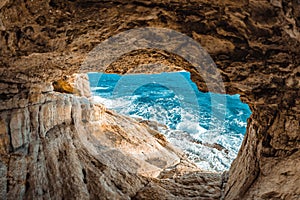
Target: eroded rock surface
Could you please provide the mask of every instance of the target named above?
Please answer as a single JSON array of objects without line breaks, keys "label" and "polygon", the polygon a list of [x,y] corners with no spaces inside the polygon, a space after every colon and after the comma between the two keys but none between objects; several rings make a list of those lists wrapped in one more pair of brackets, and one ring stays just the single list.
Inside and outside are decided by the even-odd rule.
[{"label": "eroded rock surface", "polygon": [[[154,191],[159,194],[164,192],[166,198],[183,197],[187,195],[194,198],[202,197],[196,190],[207,191],[202,194],[216,200],[221,196],[221,190],[222,178],[220,174],[204,173],[188,160],[182,152],[174,147],[158,132],[135,120],[115,113],[106,109],[103,105],[95,104],[88,98],[68,94],[64,94],[52,91],[52,86],[42,85],[38,88],[32,88],[27,99],[17,98],[16,102],[23,102],[18,107],[14,109],[14,101],[1,101],[1,113],[0,117],[1,129],[0,188],[1,199],[102,199],[128,199],[136,197],[140,199],[156,199],[151,195]],[[197,180],[186,184],[184,176],[190,176]],[[171,190],[173,185],[180,189],[180,193]],[[73,87],[78,90],[83,87]]]},{"label": "eroded rock surface", "polygon": [[[221,189],[220,175],[215,175],[204,185],[192,186],[199,181],[204,180],[200,174],[168,176],[168,180],[154,178],[158,173],[162,174],[162,166],[170,166],[178,162],[179,154],[169,156],[174,150],[163,150],[162,140],[154,137],[145,125],[139,125],[132,120],[104,112],[102,108],[92,103],[85,97],[75,97],[70,94],[61,94],[53,92],[52,83],[76,72],[97,71],[97,67],[93,68],[81,68],[82,63],[88,54],[95,46],[111,36],[126,30],[139,27],[166,27],[183,33],[199,42],[210,54],[218,67],[227,93],[239,93],[243,101],[248,103],[253,113],[248,122],[247,132],[240,151],[229,172],[223,195],[224,199],[300,199],[299,158],[300,124],[300,47],[300,5],[298,0],[268,0],[256,1],[249,0],[215,1],[198,0],[184,1],[123,1],[77,0],[71,1],[55,0],[37,1],[5,0],[0,2],[0,117],[0,153],[1,157],[0,172],[0,197],[12,199],[40,197],[45,198],[58,198],[65,197],[81,199],[88,198],[131,198],[183,198],[189,196],[196,198],[219,198]],[[115,122],[101,127],[98,133],[120,133],[115,125],[119,120],[128,122],[132,127],[139,127],[150,136],[158,149],[166,153],[171,160],[163,162],[153,157],[145,157],[137,162],[149,163],[155,172],[147,179],[138,172],[139,167],[134,156],[129,159],[122,145],[121,134],[111,139],[116,148],[105,151],[103,144],[91,144],[96,136],[93,123],[101,123],[94,118],[102,113]],[[192,65],[180,57],[163,51],[148,49],[130,52],[106,68],[108,72],[124,73],[131,72],[153,72],[147,68],[134,68],[151,62],[161,63],[162,67],[158,71],[188,70],[200,90],[207,91],[203,78]],[[108,154],[100,154],[103,150]]]}]

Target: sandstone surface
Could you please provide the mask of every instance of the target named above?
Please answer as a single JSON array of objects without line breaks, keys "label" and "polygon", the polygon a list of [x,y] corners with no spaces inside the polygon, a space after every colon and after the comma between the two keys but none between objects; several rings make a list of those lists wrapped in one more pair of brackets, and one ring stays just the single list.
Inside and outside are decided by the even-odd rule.
[{"label": "sandstone surface", "polygon": [[[258,1],[248,0],[216,1],[196,0],[184,1],[178,0],[128,1],[114,0],[110,1],[94,0],[53,0],[37,1],[5,0],[0,3],[0,190],[1,199],[93,199],[97,198],[118,199],[189,199],[300,199],[300,151],[300,27],[300,5],[298,0],[264,0]],[[87,90],[66,93],[52,88],[54,83],[79,72],[98,71],[97,66],[82,67],[83,62],[91,50],[106,39],[123,31],[139,27],[156,27],[172,29],[187,35],[197,41],[205,48],[215,62],[225,88],[224,92],[231,94],[240,94],[242,100],[249,105],[253,113],[248,120],[247,132],[240,150],[227,175],[213,174],[199,171],[162,137],[146,125],[107,110],[91,101]],[[209,91],[204,79],[206,74],[199,74],[193,65],[177,55],[157,49],[142,49],[129,52],[106,68],[107,72],[121,73],[134,72],[153,73],[150,67],[138,67],[156,62],[163,65],[154,72],[186,70],[191,72],[192,79],[202,91]],[[84,81],[77,86],[70,84],[70,88],[83,87]],[[135,155],[139,151],[146,151],[145,156]],[[131,132],[137,135],[127,138]]]}]

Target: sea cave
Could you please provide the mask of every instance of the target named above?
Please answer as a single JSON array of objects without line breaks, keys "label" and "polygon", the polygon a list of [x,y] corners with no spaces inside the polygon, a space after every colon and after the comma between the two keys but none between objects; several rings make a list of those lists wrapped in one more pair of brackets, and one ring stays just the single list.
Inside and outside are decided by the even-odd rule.
[{"label": "sea cave", "polygon": [[[11,0],[1,0],[0,8],[0,199],[226,199],[300,199],[300,193],[300,141],[300,3],[295,0],[263,0],[259,1],[243,0],[230,0],[218,1],[196,0],[185,1],[177,0],[126,1],[116,0],[107,1],[97,0],[47,0],[43,1]],[[172,131],[191,131],[197,129],[192,125],[180,124],[183,120],[176,121],[176,116],[171,113],[173,107],[189,96],[179,94],[164,82],[149,82],[128,91],[138,97],[148,88],[152,98],[164,92],[171,97],[176,97],[172,108],[166,105],[159,109],[170,118],[165,118],[159,123],[148,113],[132,112],[128,103],[121,108],[129,108],[128,112],[119,113],[116,102],[111,103],[111,108],[103,102],[96,101],[97,85],[93,85],[90,78],[97,73],[121,77],[142,75],[155,77],[160,75],[173,74],[187,76],[193,90],[210,96],[212,106],[201,107],[218,111],[218,107],[211,97],[235,99],[234,106],[244,104],[248,118],[238,151],[231,164],[224,168],[201,167],[193,157],[172,142]],[[223,145],[215,141],[205,142],[198,137],[193,141],[217,152],[231,151]],[[113,91],[121,91],[126,92],[125,84],[119,84]],[[199,132],[209,129],[205,124],[200,124]],[[174,119],[173,130],[165,130],[173,126],[166,119]],[[141,104],[137,104],[141,111],[148,110]],[[159,99],[143,98],[150,103]],[[176,138],[178,143],[185,140]]]}]

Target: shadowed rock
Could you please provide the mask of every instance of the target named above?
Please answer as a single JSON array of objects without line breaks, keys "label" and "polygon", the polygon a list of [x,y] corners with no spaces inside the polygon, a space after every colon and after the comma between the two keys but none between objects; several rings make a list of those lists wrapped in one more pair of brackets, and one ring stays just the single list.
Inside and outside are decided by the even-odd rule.
[{"label": "shadowed rock", "polygon": [[[57,0],[35,1],[19,1],[5,0],[0,3],[0,154],[0,199],[51,199],[122,199],[181,199],[187,198],[202,199],[219,199],[222,191],[224,199],[299,199],[300,128],[300,70],[299,66],[300,58],[300,5],[298,1],[291,0],[285,1],[245,1],[213,1],[199,0],[183,1],[179,0],[167,1],[117,1],[80,0],[68,1]],[[216,63],[227,93],[232,94],[240,94],[243,101],[248,103],[253,113],[248,121],[247,132],[237,158],[233,163],[230,169],[227,182],[219,174],[201,174],[201,172],[192,172],[195,168],[190,162],[182,160],[182,155],[165,141],[153,136],[148,126],[106,110],[103,106],[92,103],[88,98],[54,92],[52,83],[77,72],[98,71],[96,67],[80,68],[88,53],[95,47],[106,39],[123,31],[148,26],[172,29],[185,34],[197,41],[206,49]],[[191,72],[191,77],[201,91],[208,91],[203,75],[199,74],[192,64],[177,55],[157,49],[151,50],[147,49],[129,52],[106,68],[111,73],[175,71],[184,69]],[[152,148],[140,138],[149,138],[157,151],[167,155],[165,162],[146,162],[158,158],[157,154],[150,154]],[[139,142],[143,142],[143,150],[148,150],[148,156],[136,157],[126,145],[134,146],[137,154]],[[153,62],[160,63],[165,66],[153,71],[146,67]],[[74,93],[65,88],[61,90],[56,88],[55,91]],[[136,133],[133,137],[127,138],[132,130]],[[161,167],[166,163],[167,168]]]}]

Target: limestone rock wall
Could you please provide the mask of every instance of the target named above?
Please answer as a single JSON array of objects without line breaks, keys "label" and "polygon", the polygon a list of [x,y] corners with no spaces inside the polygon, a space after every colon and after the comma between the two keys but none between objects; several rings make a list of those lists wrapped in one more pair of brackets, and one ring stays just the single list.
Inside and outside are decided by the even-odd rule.
[{"label": "limestone rock wall", "polygon": [[[79,68],[88,52],[102,41],[122,31],[138,27],[165,27],[179,31],[195,39],[206,49],[216,63],[226,88],[226,92],[231,94],[238,93],[243,101],[248,103],[253,113],[248,122],[247,133],[240,151],[229,172],[229,176],[223,195],[225,199],[299,199],[299,175],[300,71],[300,42],[299,29],[300,5],[297,0],[270,0],[254,1],[250,0],[214,1],[199,0],[183,1],[176,0],[168,1],[126,1],[76,0],[72,1],[56,0],[36,1],[6,0],[0,2],[0,91],[1,107],[0,111],[1,195],[15,198],[39,194],[45,197],[66,194],[75,189],[79,191],[78,199],[88,193],[94,197],[105,191],[97,190],[101,185],[119,192],[110,195],[135,194],[141,197],[162,188],[171,198],[179,194],[162,181],[155,181],[159,186],[150,184],[135,173],[119,176],[119,172],[110,167],[102,174],[104,168],[93,156],[90,150],[84,150],[77,145],[84,140],[78,138],[82,131],[76,131],[75,122],[88,114],[79,111],[85,98],[74,97],[50,92],[52,82],[57,81],[80,70],[84,72],[94,69]],[[165,52],[143,50],[129,53],[107,69],[111,72],[125,73],[133,68],[150,60],[168,65],[175,69],[182,68],[191,72],[192,78],[201,90],[206,91],[201,74],[197,74],[191,65],[182,59]],[[113,184],[110,180],[123,180],[121,177],[136,185],[129,190],[122,184]],[[97,177],[97,181],[92,181],[85,187],[77,188],[79,183],[85,182],[84,176]],[[48,163],[55,163],[59,157],[64,160],[54,167]],[[197,196],[209,191],[208,186],[201,193],[190,193]],[[89,166],[90,172],[80,170],[82,166]],[[27,171],[32,170],[36,176],[27,175]],[[66,163],[74,158],[69,169]],[[129,170],[136,168],[128,162]],[[62,176],[50,174],[61,171]],[[62,185],[67,189],[60,190],[56,188]],[[111,131],[112,127],[105,127],[104,131]],[[64,114],[57,117],[56,110]],[[179,187],[176,180],[170,179],[176,183],[173,187]]]},{"label": "limestone rock wall", "polygon": [[[19,96],[12,100],[5,100],[0,102],[0,175],[0,199],[129,199],[133,198],[142,199],[157,199],[152,193],[163,194],[165,198],[201,197],[208,197],[212,199],[218,199],[221,195],[222,178],[220,174],[214,174],[202,172],[184,156],[182,152],[167,142],[164,136],[144,124],[124,116],[119,115],[106,109],[103,105],[93,103],[91,99],[70,94],[54,92],[52,86],[46,84],[30,88],[30,93],[26,94],[22,93],[25,97]],[[86,80],[84,75],[75,75],[80,78],[76,82],[82,83]],[[74,89],[88,89],[80,85]],[[196,180],[186,184],[191,178]],[[179,194],[177,189],[182,190]]]}]

